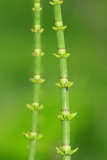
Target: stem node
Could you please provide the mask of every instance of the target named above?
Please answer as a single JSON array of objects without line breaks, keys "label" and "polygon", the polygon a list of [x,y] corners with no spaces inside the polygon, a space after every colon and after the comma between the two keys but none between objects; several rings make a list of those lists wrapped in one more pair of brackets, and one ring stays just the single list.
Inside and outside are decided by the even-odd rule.
[{"label": "stem node", "polygon": [[59,30],[64,30],[68,27],[66,26],[55,26],[57,27],[52,27],[52,29],[56,31]]},{"label": "stem node", "polygon": [[36,141],[42,138],[44,136],[41,134],[37,134],[37,132],[26,132],[28,133],[23,132],[23,134],[27,140],[35,142]]},{"label": "stem node", "polygon": [[63,0],[53,0],[53,2],[48,2],[52,5],[59,5],[63,3]]},{"label": "stem node", "polygon": [[64,84],[58,83],[56,83],[57,86],[61,88],[68,88],[72,86],[73,84],[73,82],[68,81],[68,82]]},{"label": "stem node", "polygon": [[76,113],[69,114],[71,113],[68,111],[63,111],[62,114],[57,116],[58,119],[62,121],[65,121],[63,120],[67,121],[72,119],[77,115],[77,111]]},{"label": "stem node", "polygon": [[38,75],[34,75],[33,78],[30,78],[30,81],[35,84],[40,84],[44,82],[46,80],[40,77],[42,76]]},{"label": "stem node", "polygon": [[37,33],[41,33],[45,30],[44,29],[43,27],[42,29],[36,28],[37,26],[35,24],[35,28],[36,29],[32,29],[31,27],[31,31]]},{"label": "stem node", "polygon": [[71,150],[71,146],[67,145],[60,147],[60,149],[56,147],[57,153],[63,156],[70,156],[75,153],[78,149],[79,148],[77,148],[73,150]]},{"label": "stem node", "polygon": [[39,106],[39,103],[33,103],[31,104],[26,104],[27,108],[31,111],[36,111],[36,112],[41,110],[45,107],[42,105]]}]

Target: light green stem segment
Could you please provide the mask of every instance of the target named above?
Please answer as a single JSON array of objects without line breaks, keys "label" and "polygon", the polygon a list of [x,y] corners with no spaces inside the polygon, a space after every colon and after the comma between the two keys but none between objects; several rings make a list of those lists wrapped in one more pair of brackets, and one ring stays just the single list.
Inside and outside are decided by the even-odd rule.
[{"label": "light green stem segment", "polygon": [[[62,122],[62,146],[69,146],[70,144],[70,121],[65,120],[63,121]],[[68,88],[61,88],[61,110],[66,112],[69,111],[69,97]],[[67,62],[66,58],[61,58],[59,59],[60,71],[60,83],[62,84],[66,84],[65,79],[67,79]],[[54,5],[54,9],[55,21],[55,26],[57,27],[61,26],[62,28],[63,24],[61,12],[61,8],[60,4],[56,4],[58,5]],[[65,49],[64,32],[62,29],[58,29],[57,32],[57,41],[59,53],[62,49]],[[62,159],[65,160],[70,160],[70,155],[66,155],[62,156]],[[53,2],[59,1],[57,0],[53,0]]]},{"label": "light green stem segment", "polygon": [[[40,0],[34,0],[34,10],[33,8],[34,12],[34,30],[36,26],[38,28],[40,29]],[[31,116],[31,132],[37,132],[38,116],[38,112],[36,111],[32,111]],[[35,156],[36,146],[36,142],[31,141],[29,142],[28,153],[28,160],[35,160],[36,154]],[[40,75],[41,71],[41,57],[39,56],[35,56],[34,59],[34,75]],[[40,84],[36,83],[38,84],[34,84],[33,95],[33,103],[39,103],[40,93]],[[40,50],[41,53],[41,34],[40,32],[35,32],[35,49],[36,49]]]}]

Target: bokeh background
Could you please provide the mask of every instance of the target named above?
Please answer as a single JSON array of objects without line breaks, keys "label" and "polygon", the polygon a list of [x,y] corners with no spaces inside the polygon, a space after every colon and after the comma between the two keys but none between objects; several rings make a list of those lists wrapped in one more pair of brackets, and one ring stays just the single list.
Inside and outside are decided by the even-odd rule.
[{"label": "bokeh background", "polygon": [[[74,85],[69,89],[70,97],[70,106],[71,112],[78,112],[77,117],[71,121],[71,140],[72,148],[80,147],[79,148],[78,152],[72,156],[72,160],[107,160],[107,82],[107,8],[107,0],[98,0],[65,0],[62,6],[62,10],[64,23],[68,27],[65,31],[66,44],[67,52],[72,54],[68,60],[68,68],[69,80],[73,81]],[[24,104],[32,102],[32,85],[29,81],[29,77],[31,77],[33,73],[33,58],[31,54],[34,48],[34,37],[30,30],[33,26],[33,13],[31,9],[33,6],[33,0],[10,0],[8,1],[0,1],[0,160],[27,160],[28,141],[23,137],[22,132],[30,130],[30,122],[31,114]],[[51,160],[62,159],[56,152],[55,146],[61,146],[61,124],[59,120],[57,120],[57,115],[60,114],[60,92],[59,88],[55,86],[55,82],[59,82],[59,67],[58,60],[52,55],[55,51],[57,54],[56,32],[51,29],[54,24],[54,20],[53,7],[49,5],[49,0],[42,0],[42,5],[43,9],[42,14],[42,25],[45,29],[45,31],[42,35],[42,49],[45,53],[45,55],[42,59],[42,76],[46,79],[45,83],[41,85],[41,102],[45,107],[43,111],[39,112],[39,124],[38,131],[44,135],[44,138],[38,142],[37,156],[35,160]]]}]

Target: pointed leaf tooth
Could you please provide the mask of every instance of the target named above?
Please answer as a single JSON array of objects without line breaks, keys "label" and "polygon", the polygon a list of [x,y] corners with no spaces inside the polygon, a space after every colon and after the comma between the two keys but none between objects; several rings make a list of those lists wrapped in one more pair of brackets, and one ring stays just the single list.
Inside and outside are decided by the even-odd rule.
[{"label": "pointed leaf tooth", "polygon": [[41,105],[40,106],[38,110],[42,110],[44,107],[45,106]]},{"label": "pointed leaf tooth", "polygon": [[33,108],[32,109],[32,105],[28,104],[26,104],[27,107],[31,112]]},{"label": "pointed leaf tooth", "polygon": [[71,54],[69,53],[65,53],[69,56]]},{"label": "pointed leaf tooth", "polygon": [[31,107],[31,105],[30,104],[26,104],[27,108]]},{"label": "pointed leaf tooth", "polygon": [[35,11],[35,8],[32,8],[33,11]]},{"label": "pointed leaf tooth", "polygon": [[43,83],[45,80],[46,79],[40,79],[40,83]]},{"label": "pointed leaf tooth", "polygon": [[56,27],[53,26],[52,29],[55,30],[56,30]]},{"label": "pointed leaf tooth", "polygon": [[39,31],[42,32],[44,31],[44,28],[43,28]]},{"label": "pointed leaf tooth", "polygon": [[63,120],[64,120],[63,116],[62,115],[58,115],[57,118],[62,121]]},{"label": "pointed leaf tooth", "polygon": [[53,5],[53,2],[50,1],[49,3],[52,5]]},{"label": "pointed leaf tooth", "polygon": [[66,58],[70,56],[70,53],[66,53],[65,57],[66,55]]},{"label": "pointed leaf tooth", "polygon": [[74,83],[69,81],[68,83],[68,87],[72,86],[73,84]]},{"label": "pointed leaf tooth", "polygon": [[56,146],[57,153],[63,156],[64,156],[64,153],[57,147]]},{"label": "pointed leaf tooth", "polygon": [[73,119],[77,114],[77,112],[75,113],[70,114],[70,119]]},{"label": "pointed leaf tooth", "polygon": [[63,30],[67,28],[67,26],[63,26]]},{"label": "pointed leaf tooth", "polygon": [[35,32],[36,31],[32,28],[31,27],[31,32]]},{"label": "pointed leaf tooth", "polygon": [[57,57],[58,59],[59,57],[59,55],[58,55],[54,53],[53,55]]},{"label": "pointed leaf tooth", "polygon": [[26,133],[25,132],[21,133],[26,137]]},{"label": "pointed leaf tooth", "polygon": [[25,133],[24,131],[23,134],[25,137],[25,138],[29,140],[30,138],[29,132]]},{"label": "pointed leaf tooth", "polygon": [[56,83],[55,82],[56,86],[60,87],[60,83]]},{"label": "pointed leaf tooth", "polygon": [[71,151],[70,155],[74,154],[78,149],[77,147],[76,149],[72,150]]}]

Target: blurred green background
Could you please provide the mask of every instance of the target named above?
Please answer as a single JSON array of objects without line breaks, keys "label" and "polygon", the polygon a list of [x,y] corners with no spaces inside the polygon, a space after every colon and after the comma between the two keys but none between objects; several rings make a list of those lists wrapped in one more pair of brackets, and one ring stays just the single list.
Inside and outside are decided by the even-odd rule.
[{"label": "blurred green background", "polygon": [[[107,160],[107,82],[107,10],[106,6],[107,2],[106,0],[80,0],[65,0],[62,6],[62,10],[64,23],[68,27],[65,31],[66,44],[67,52],[72,54],[68,60],[68,68],[69,80],[73,80],[74,84],[69,90],[70,96],[70,108],[71,112],[78,112],[77,117],[71,121],[71,140],[72,148],[80,147],[79,148],[78,152],[72,156],[72,160]],[[22,132],[30,130],[30,121],[31,115],[24,104],[32,102],[32,85],[28,79],[33,75],[33,58],[31,54],[34,48],[34,37],[30,30],[33,26],[33,13],[31,9],[33,6],[33,0],[10,0],[8,1],[0,1],[0,160],[27,160],[27,151],[28,144],[27,140],[23,137]],[[42,35],[42,49],[45,53],[45,55],[42,59],[42,76],[45,77],[46,81],[41,87],[41,103],[45,106],[44,110],[39,113],[39,132],[43,134],[44,138],[39,141],[36,160],[51,160],[62,159],[56,152],[55,147],[61,145],[61,123],[57,119],[57,115],[60,114],[60,92],[59,88],[55,86],[55,82],[59,82],[59,64],[57,59],[52,55],[55,51],[57,54],[56,32],[51,29],[54,24],[54,20],[53,7],[49,5],[49,0],[42,0],[42,5],[43,9],[42,14],[42,25],[45,29],[45,31]]]}]

